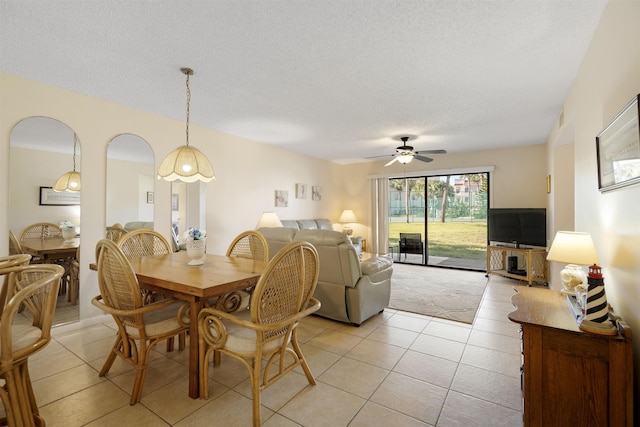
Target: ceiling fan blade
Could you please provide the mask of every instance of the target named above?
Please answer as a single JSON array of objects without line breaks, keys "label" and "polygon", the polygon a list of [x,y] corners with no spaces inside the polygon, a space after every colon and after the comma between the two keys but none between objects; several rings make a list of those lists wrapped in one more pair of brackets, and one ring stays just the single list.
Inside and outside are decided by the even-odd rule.
[{"label": "ceiling fan blade", "polygon": [[387,155],[373,156],[365,157],[365,159],[369,159],[378,158],[386,157],[395,156],[395,154],[389,154]]},{"label": "ceiling fan blade", "polygon": [[419,154],[447,154],[447,151],[443,149],[438,149],[434,150],[425,150],[417,151],[414,153]]},{"label": "ceiling fan blade", "polygon": [[393,159],[384,165],[385,167],[390,165],[397,161],[398,159],[399,158],[395,157]]},{"label": "ceiling fan blade", "polygon": [[426,162],[432,162],[433,160],[432,158],[426,157],[416,154],[415,154],[414,158],[421,161]]}]

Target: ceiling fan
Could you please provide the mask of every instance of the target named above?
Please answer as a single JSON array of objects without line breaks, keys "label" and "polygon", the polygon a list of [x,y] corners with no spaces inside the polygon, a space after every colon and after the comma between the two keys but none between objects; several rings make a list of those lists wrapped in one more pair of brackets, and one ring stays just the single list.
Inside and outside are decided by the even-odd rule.
[{"label": "ceiling fan", "polygon": [[402,136],[398,138],[403,142],[403,145],[396,148],[396,153],[388,155],[368,157],[368,159],[373,158],[386,157],[390,156],[394,158],[383,166],[387,167],[397,161],[403,164],[411,162],[414,158],[424,162],[430,162],[434,160],[432,158],[423,156],[423,154],[447,154],[446,150],[441,149],[435,150],[414,151],[413,147],[406,144],[409,139],[413,139],[409,136]]}]

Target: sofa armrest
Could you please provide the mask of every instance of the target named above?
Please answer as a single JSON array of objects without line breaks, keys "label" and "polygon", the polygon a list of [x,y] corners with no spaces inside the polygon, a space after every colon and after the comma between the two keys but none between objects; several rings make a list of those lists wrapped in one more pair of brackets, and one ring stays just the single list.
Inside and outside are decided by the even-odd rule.
[{"label": "sofa armrest", "polygon": [[394,264],[391,258],[386,256],[376,256],[378,257],[373,257],[361,262],[362,275],[373,275],[379,272],[389,268]]}]

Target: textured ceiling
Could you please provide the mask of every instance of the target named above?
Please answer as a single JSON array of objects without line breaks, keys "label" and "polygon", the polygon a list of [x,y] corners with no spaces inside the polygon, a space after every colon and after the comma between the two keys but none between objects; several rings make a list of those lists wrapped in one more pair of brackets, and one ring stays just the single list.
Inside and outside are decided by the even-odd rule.
[{"label": "textured ceiling", "polygon": [[[555,122],[606,4],[606,0],[507,0],[491,1],[451,0],[385,1],[381,0],[185,1],[87,1],[1,0],[0,5],[0,71],[181,120],[185,117],[185,76],[178,70],[184,66],[193,67],[191,123],[340,163],[362,162],[364,157],[391,154],[399,143],[394,137],[405,134],[418,136],[411,144],[418,150],[441,149],[458,152],[544,143]],[[191,141],[201,148],[216,141]]]}]

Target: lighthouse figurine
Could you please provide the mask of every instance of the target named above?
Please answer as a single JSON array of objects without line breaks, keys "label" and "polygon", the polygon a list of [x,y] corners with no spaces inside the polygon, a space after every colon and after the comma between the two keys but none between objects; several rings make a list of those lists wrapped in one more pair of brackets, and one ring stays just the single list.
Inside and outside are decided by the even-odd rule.
[{"label": "lighthouse figurine", "polygon": [[587,278],[588,285],[586,309],[586,314],[579,326],[581,330],[588,332],[605,335],[617,335],[618,330],[609,319],[609,308],[606,297],[603,278],[600,267],[594,264],[589,267],[589,272]]}]

